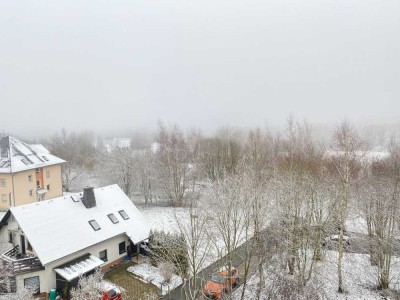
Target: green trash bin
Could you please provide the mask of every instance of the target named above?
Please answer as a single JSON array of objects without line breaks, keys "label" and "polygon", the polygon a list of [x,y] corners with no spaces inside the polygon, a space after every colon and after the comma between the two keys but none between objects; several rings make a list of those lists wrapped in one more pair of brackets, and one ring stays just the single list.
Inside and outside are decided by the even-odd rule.
[{"label": "green trash bin", "polygon": [[57,294],[56,289],[51,289],[49,295],[49,299],[52,300],[56,300]]}]

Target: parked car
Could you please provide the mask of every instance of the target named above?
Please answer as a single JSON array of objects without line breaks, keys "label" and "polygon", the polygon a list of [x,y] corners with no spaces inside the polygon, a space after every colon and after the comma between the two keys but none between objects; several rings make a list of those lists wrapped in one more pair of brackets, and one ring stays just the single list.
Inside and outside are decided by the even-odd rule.
[{"label": "parked car", "polygon": [[[325,238],[323,241],[322,245],[327,247],[327,249],[336,249],[337,245],[338,245],[339,237],[338,235],[332,235],[330,236]],[[350,240],[349,236],[344,235],[343,238],[343,245],[344,247],[348,247],[350,244]]]},{"label": "parked car", "polygon": [[223,268],[211,276],[210,280],[207,281],[203,289],[203,293],[208,297],[215,298],[221,298],[225,292],[229,292],[233,286],[236,286],[239,282],[239,271],[235,268],[231,268],[230,270],[227,268]]},{"label": "parked car", "polygon": [[120,291],[116,288],[111,288],[111,289],[99,291],[99,300],[122,300],[122,296]]}]

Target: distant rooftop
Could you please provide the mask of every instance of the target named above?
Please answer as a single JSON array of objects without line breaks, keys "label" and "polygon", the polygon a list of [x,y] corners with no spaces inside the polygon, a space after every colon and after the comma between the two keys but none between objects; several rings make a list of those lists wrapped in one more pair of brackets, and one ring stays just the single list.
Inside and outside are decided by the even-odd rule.
[{"label": "distant rooftop", "polygon": [[0,173],[13,173],[56,164],[64,163],[65,161],[51,154],[45,147],[40,144],[32,144],[30,145],[10,136],[8,136],[0,139]]}]

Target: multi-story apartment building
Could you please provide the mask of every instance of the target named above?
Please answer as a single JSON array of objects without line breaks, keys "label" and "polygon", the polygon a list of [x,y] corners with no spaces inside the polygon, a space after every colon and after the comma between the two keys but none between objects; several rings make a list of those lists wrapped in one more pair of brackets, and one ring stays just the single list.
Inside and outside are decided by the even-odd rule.
[{"label": "multi-story apartment building", "polygon": [[61,169],[62,165],[65,161],[53,155],[45,148],[41,144],[31,145],[27,144],[9,136],[0,139],[0,211],[5,211],[12,207],[18,206],[57,197],[62,196],[62,180]]}]

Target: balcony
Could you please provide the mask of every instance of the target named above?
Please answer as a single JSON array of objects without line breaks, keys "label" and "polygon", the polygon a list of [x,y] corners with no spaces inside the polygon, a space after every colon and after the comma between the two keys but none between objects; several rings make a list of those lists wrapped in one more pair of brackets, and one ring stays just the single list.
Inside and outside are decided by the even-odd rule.
[{"label": "balcony", "polygon": [[32,255],[28,255],[20,253],[18,249],[18,245],[12,249],[2,254],[1,258],[4,262],[8,264],[14,274],[28,273],[34,271],[43,270],[44,268],[38,258]]}]

